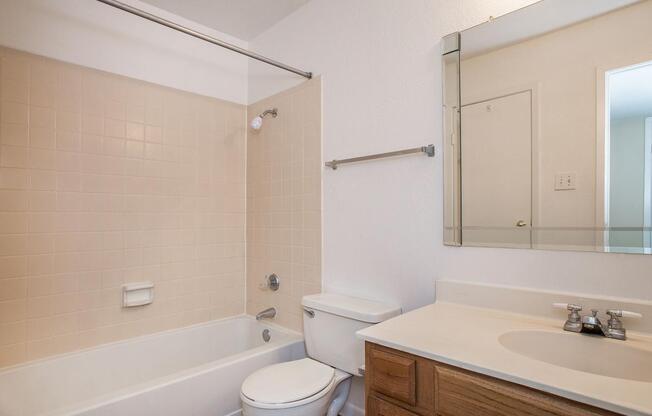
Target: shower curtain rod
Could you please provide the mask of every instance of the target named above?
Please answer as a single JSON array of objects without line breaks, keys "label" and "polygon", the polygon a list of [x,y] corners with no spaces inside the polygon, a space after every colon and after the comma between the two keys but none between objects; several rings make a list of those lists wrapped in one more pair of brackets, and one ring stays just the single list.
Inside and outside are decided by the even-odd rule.
[{"label": "shower curtain rod", "polygon": [[299,75],[308,79],[312,79],[312,72],[306,72],[284,64],[226,42],[201,33],[139,9],[115,0],[97,0],[97,1],[140,17],[167,27],[213,44],[230,50],[235,52],[276,67]]}]

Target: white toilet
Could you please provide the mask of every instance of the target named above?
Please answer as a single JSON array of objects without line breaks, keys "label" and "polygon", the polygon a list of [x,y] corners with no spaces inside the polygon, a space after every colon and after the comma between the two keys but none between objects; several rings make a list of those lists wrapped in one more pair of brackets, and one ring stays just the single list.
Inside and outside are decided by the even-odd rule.
[{"label": "white toilet", "polygon": [[303,297],[302,303],[304,310],[304,334],[308,358],[268,366],[251,374],[242,384],[241,395],[244,416],[337,416],[348,398],[352,375],[359,375],[359,370],[364,364],[364,343],[355,336],[358,330],[398,315],[402,310],[398,307],[337,294],[320,294]]}]

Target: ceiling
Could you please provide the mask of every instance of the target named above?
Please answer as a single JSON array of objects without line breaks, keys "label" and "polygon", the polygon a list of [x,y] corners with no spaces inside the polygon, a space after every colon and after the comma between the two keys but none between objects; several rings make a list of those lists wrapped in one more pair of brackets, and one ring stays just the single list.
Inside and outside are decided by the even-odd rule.
[{"label": "ceiling", "polygon": [[144,2],[165,10],[208,27],[246,41],[250,41],[299,8],[310,0],[143,0]]},{"label": "ceiling", "polygon": [[652,116],[652,61],[649,64],[614,73],[609,76],[609,80],[611,115],[612,119],[631,117],[648,117]]}]

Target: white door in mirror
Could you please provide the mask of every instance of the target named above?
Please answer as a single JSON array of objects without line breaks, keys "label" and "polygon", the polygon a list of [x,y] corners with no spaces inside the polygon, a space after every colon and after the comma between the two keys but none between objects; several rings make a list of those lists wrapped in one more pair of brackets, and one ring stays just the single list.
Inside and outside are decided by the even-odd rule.
[{"label": "white door in mirror", "polygon": [[496,94],[479,102],[462,106],[462,126],[463,138],[461,145],[462,158],[461,171],[462,209],[462,237],[463,245],[490,246],[498,242],[505,246],[520,248],[531,248],[532,240],[530,227],[532,216],[532,183],[531,179],[532,165],[532,91],[528,90],[506,95]]}]

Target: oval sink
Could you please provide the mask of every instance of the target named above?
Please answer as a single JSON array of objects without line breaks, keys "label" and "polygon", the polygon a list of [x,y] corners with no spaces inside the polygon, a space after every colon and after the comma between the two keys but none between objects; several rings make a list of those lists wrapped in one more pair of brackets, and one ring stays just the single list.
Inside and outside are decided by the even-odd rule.
[{"label": "oval sink", "polygon": [[600,337],[581,334],[551,332],[530,330],[507,332],[499,337],[499,341],[504,347],[513,352],[530,358],[570,369],[609,377],[646,382],[652,382],[652,352],[627,345],[627,341],[619,341]]}]

